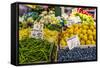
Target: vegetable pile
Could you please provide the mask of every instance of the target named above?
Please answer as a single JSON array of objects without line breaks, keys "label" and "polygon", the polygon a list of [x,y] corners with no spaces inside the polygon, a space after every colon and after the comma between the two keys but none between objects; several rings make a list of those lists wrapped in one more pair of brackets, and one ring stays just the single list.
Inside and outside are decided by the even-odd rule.
[{"label": "vegetable pile", "polygon": [[44,40],[31,38],[29,38],[19,41],[19,63],[22,64],[36,63],[44,63],[51,62],[51,57],[53,48],[55,45],[48,42],[49,41]]}]

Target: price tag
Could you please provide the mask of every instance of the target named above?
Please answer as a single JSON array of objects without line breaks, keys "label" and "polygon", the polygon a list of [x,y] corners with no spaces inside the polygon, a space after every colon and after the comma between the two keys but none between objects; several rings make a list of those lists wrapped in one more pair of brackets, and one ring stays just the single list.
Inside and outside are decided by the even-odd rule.
[{"label": "price tag", "polygon": [[66,24],[68,27],[72,25],[72,24],[76,24],[81,22],[81,20],[79,16],[75,16],[77,17],[71,17],[66,21],[69,23]]},{"label": "price tag", "polygon": [[34,24],[33,29],[40,30],[40,25],[38,24]]},{"label": "price tag", "polygon": [[67,40],[68,46],[70,50],[74,48],[74,47],[78,47],[80,44],[80,42],[77,35],[76,35],[72,37]]},{"label": "price tag", "polygon": [[81,20],[79,16],[76,16],[74,20],[75,23],[77,23],[81,22]]},{"label": "price tag", "polygon": [[43,24],[36,23],[38,24],[34,24],[33,29],[31,33],[31,37],[36,38],[43,38]]},{"label": "price tag", "polygon": [[31,37],[36,38],[43,38],[43,36],[42,31],[38,30],[33,30],[31,33]]}]

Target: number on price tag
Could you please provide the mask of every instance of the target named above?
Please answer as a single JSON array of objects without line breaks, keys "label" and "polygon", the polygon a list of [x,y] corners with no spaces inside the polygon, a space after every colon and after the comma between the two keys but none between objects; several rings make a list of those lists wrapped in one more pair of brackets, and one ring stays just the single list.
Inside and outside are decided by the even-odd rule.
[{"label": "number on price tag", "polygon": [[72,37],[67,40],[68,46],[68,47],[70,50],[74,48],[74,47],[78,47],[80,44],[80,42],[77,35],[76,35]]}]

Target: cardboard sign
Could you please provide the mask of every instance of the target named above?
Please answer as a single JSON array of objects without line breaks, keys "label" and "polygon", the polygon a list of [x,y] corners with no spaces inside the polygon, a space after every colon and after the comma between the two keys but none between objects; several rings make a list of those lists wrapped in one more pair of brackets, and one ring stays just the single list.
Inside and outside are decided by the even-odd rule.
[{"label": "cardboard sign", "polygon": [[67,40],[68,46],[68,47],[70,50],[74,48],[74,47],[78,47],[80,44],[80,42],[77,35],[76,35],[72,37]]}]

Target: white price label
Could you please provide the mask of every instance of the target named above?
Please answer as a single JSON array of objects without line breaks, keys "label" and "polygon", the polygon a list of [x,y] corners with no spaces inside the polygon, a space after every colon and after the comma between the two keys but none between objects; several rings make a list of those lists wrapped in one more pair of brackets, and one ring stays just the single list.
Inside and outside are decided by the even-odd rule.
[{"label": "white price label", "polygon": [[43,30],[43,24],[36,23],[38,24],[34,24],[33,29],[38,30]]},{"label": "white price label", "polygon": [[33,29],[31,33],[31,37],[36,38],[43,38],[43,31],[42,33],[43,29],[43,24],[36,23],[35,25],[34,23]]},{"label": "white price label", "polygon": [[71,17],[66,21],[69,23],[66,24],[68,27],[72,25],[73,24],[77,24],[81,22],[81,20],[79,16],[75,16],[77,17]]},{"label": "white price label", "polygon": [[42,31],[37,30],[33,30],[31,33],[31,36],[34,38],[43,38],[43,36]]},{"label": "white price label", "polygon": [[77,23],[81,22],[81,20],[79,16],[76,16],[74,20],[75,23]]},{"label": "white price label", "polygon": [[80,44],[80,42],[77,35],[76,35],[72,37],[67,40],[68,46],[70,50],[74,48],[74,47],[78,47]]}]

